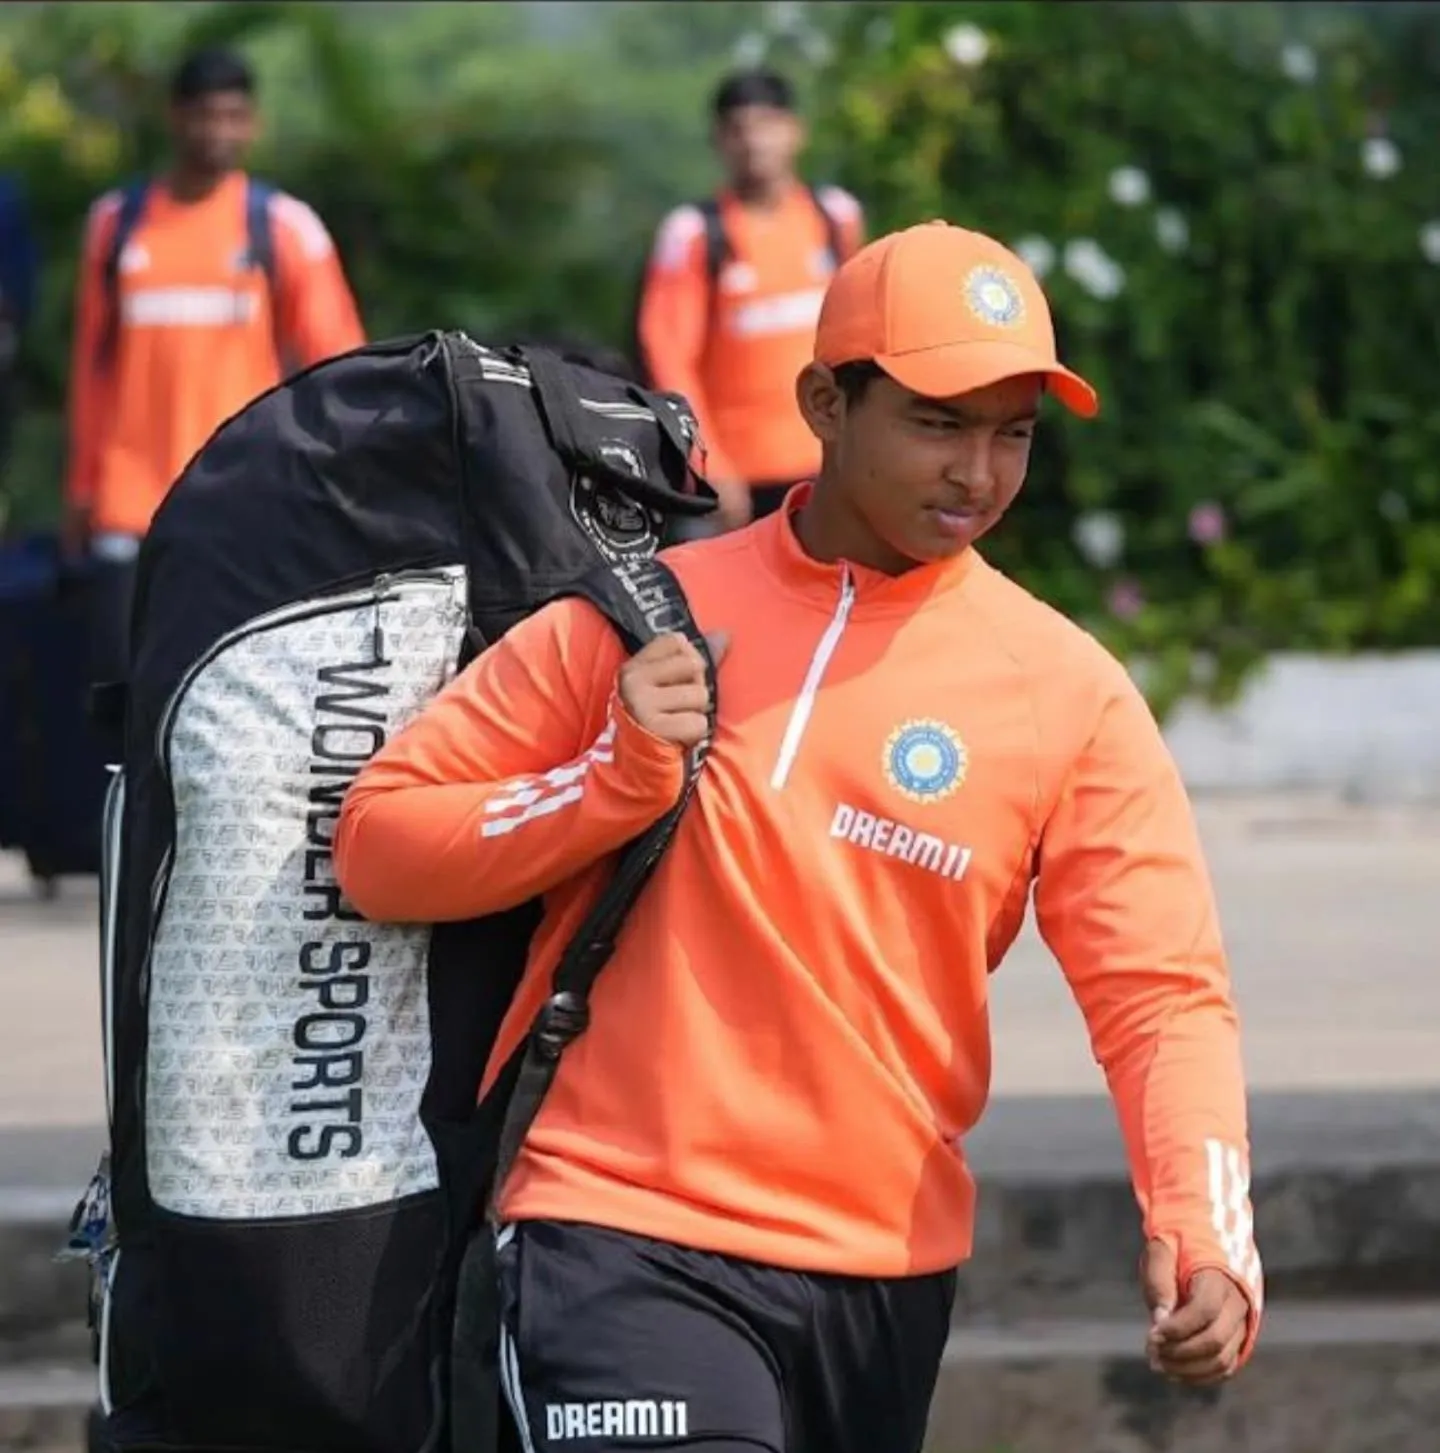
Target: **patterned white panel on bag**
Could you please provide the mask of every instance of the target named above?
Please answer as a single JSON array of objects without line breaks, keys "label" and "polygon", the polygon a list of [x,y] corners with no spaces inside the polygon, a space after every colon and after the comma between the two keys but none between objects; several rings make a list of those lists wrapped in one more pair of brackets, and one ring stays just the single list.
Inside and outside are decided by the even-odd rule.
[{"label": "patterned white panel on bag", "polygon": [[277,612],[220,649],[177,696],[167,752],[176,810],[174,851],[150,965],[146,1109],[148,1178],[156,1204],[176,1213],[220,1219],[262,1219],[315,1215],[384,1204],[438,1185],[436,1161],[418,1113],[431,1062],[426,979],[430,929],[361,921],[336,888],[330,850],[341,798],[359,766],[452,676],[465,627],[463,571],[442,578],[395,582],[393,599],[333,602],[320,613]]}]

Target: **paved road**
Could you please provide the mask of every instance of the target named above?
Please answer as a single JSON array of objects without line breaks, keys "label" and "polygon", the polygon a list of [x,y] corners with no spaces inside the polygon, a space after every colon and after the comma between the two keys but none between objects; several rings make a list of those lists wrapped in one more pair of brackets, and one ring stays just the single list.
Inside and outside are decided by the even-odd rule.
[{"label": "paved road", "polygon": [[[1201,826],[1216,879],[1245,1023],[1249,1074],[1256,1090],[1403,1090],[1440,1085],[1440,808],[1348,808],[1316,800],[1246,798],[1200,802]],[[8,1143],[12,1185],[20,1147],[52,1134],[87,1143],[105,1111],[100,1063],[94,890],[84,882],[67,884],[56,902],[36,901],[14,857],[0,855],[0,1157]],[[995,980],[996,1094],[1005,1097],[1102,1093],[1103,1087],[1060,972],[1030,929]]]}]

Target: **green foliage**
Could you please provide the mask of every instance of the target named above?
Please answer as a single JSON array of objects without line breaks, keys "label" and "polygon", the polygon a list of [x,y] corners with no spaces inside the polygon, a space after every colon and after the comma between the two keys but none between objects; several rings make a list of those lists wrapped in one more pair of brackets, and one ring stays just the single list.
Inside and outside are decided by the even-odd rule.
[{"label": "green foliage", "polygon": [[[54,510],[76,256],[84,210],[101,189],[164,158],[164,79],[182,47],[204,38],[241,43],[260,73],[267,131],[254,168],[312,202],[335,232],[373,337],[442,324],[488,336],[558,331],[622,343],[646,239],[665,208],[714,184],[705,110],[710,86],[732,58],[765,50],[798,77],[813,114],[812,175],[841,179],[865,199],[876,231],[938,214],[1057,254],[1047,277],[1066,354],[1103,392],[1100,421],[1047,420],[1026,494],[990,546],[999,563],[1128,654],[1145,656],[1157,705],[1192,687],[1224,696],[1266,650],[1392,648],[1440,642],[1440,413],[1430,381],[1440,336],[1440,269],[1422,254],[1420,228],[1440,215],[1431,157],[1440,126],[1440,16],[1428,6],[1100,3],[747,4],[738,0],[590,3],[85,3],[0,7],[0,166],[20,174],[37,213],[47,261],[40,317],[24,358],[28,404],[10,480],[22,520]],[[1361,149],[1383,124],[1403,163],[1391,176],[1367,174]],[[1105,535],[1108,516],[1124,533],[1120,557],[1097,565],[1075,542]],[[1296,42],[1311,46],[1313,78],[1290,79],[1281,57]],[[1127,167],[1141,174],[1145,197],[1123,205],[1110,191]],[[961,25],[979,28],[986,53],[970,61],[949,36]]]},{"label": "green foliage", "polygon": [[0,165],[19,174],[33,202],[45,252],[44,298],[24,363],[27,404],[8,480],[12,521],[43,521],[54,514],[62,457],[62,410],[81,224],[93,197],[120,179],[164,163],[165,79],[182,49],[205,40],[241,44],[259,72],[266,128],[253,168],[316,205],[337,239],[371,337],[435,326],[462,326],[481,336],[557,333],[623,339],[640,262],[657,219],[679,198],[713,186],[704,96],[756,12],[745,4],[588,6],[503,4],[149,3],[83,3],[9,6],[0,11]]},{"label": "green foliage", "polygon": [[[1338,651],[1440,643],[1440,409],[1428,374],[1440,340],[1440,269],[1423,254],[1419,231],[1440,213],[1433,185],[1434,101],[1440,22],[1433,9],[1362,29],[1342,14],[1298,35],[1278,7],[1007,3],[852,5],[818,125],[879,230],[935,215],[976,227],[1052,261],[1046,277],[1065,354],[1102,392],[1100,421],[1051,420],[1023,500],[990,545],[996,561],[1150,668],[1151,695],[1161,709],[1190,688],[1225,698],[1262,653],[1278,648]],[[1076,546],[1076,522],[1099,515],[1123,527],[1120,558],[1097,565]],[[1402,165],[1389,176],[1373,176],[1361,162],[1367,137],[1391,137]],[[984,58],[966,57],[956,27],[977,27]],[[1284,57],[1283,42],[1314,48]]]}]

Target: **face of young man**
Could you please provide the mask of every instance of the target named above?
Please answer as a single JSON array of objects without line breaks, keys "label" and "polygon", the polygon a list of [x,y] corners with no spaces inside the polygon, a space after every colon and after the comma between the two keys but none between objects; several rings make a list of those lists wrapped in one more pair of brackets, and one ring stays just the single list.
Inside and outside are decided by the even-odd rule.
[{"label": "face of young man", "polygon": [[774,106],[751,104],[732,109],[719,119],[715,126],[715,143],[730,182],[741,193],[781,186],[791,178],[804,138],[803,126],[798,117],[786,110]]},{"label": "face of young man", "polygon": [[241,166],[254,140],[257,128],[257,116],[252,98],[242,91],[220,91],[172,105],[171,124],[177,155],[186,169],[198,174],[221,175]]},{"label": "face of young man", "polygon": [[826,451],[819,492],[827,496],[821,506],[843,525],[850,557],[890,573],[958,555],[1003,517],[1024,483],[1043,386],[1040,375],[1019,376],[942,400],[914,394],[886,376],[872,380],[861,396],[848,402],[827,368],[813,364],[801,377],[798,391],[801,410]]}]

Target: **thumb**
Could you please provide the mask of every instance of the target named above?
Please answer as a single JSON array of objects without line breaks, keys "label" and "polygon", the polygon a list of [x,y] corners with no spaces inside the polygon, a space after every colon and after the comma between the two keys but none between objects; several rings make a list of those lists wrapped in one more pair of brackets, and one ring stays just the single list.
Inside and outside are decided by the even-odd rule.
[{"label": "thumb", "polygon": [[1167,1241],[1156,1239],[1147,1242],[1141,1260],[1141,1285],[1145,1303],[1152,1315],[1152,1323],[1161,1323],[1174,1309],[1178,1300],[1178,1284],[1176,1255]]},{"label": "thumb", "polygon": [[705,633],[705,639],[714,665],[717,669],[728,651],[731,638],[729,631],[719,630]]}]

